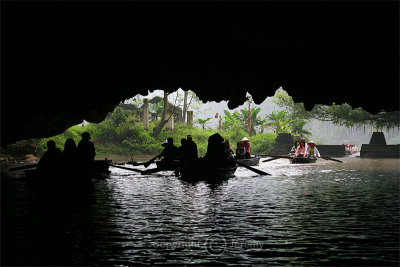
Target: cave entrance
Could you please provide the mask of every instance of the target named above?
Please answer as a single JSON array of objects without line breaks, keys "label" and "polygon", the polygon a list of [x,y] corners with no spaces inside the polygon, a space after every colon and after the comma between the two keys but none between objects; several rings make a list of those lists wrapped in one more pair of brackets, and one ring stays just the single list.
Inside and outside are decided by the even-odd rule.
[{"label": "cave entrance", "polygon": [[[319,144],[335,145],[346,144],[354,144],[359,147],[364,143],[367,144],[373,132],[381,130],[384,134],[388,144],[400,144],[400,134],[398,124],[392,122],[398,118],[398,113],[383,113],[375,115],[367,113],[361,109],[352,109],[348,104],[327,106],[316,105],[311,112],[305,111],[303,103],[295,103],[290,95],[281,88],[276,91],[275,96],[267,97],[262,103],[254,103],[251,95],[247,93],[247,101],[234,109],[229,109],[227,101],[213,102],[203,102],[194,92],[180,89],[174,92],[168,93],[161,90],[156,90],[145,95],[138,95],[122,101],[99,123],[91,123],[86,121],[71,127],[61,134],[49,138],[24,140],[7,147],[3,153],[17,157],[23,157],[30,160],[36,160],[46,149],[46,142],[50,139],[55,140],[58,147],[62,149],[67,138],[73,138],[77,144],[80,139],[80,135],[84,132],[89,132],[96,147],[97,158],[105,158],[123,160],[135,158],[148,159],[162,150],[161,144],[169,137],[173,137],[176,143],[190,134],[198,144],[199,154],[204,156],[207,146],[207,137],[218,131],[235,148],[237,142],[244,137],[251,138],[254,153],[266,154],[271,151],[275,140],[280,133],[289,133],[295,138],[302,137],[313,140]],[[384,119],[384,114],[388,116],[385,124],[371,123]]]}]

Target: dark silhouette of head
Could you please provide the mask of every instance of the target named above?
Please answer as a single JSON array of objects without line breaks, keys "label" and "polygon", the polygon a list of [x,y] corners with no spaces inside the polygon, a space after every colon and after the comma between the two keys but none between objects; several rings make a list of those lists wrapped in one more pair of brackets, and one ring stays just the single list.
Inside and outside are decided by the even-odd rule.
[{"label": "dark silhouette of head", "polygon": [[181,145],[184,146],[187,140],[184,138],[182,138],[181,141]]},{"label": "dark silhouette of head", "polygon": [[56,144],[54,140],[48,140],[46,144],[49,150],[51,149],[55,149],[56,148]]},{"label": "dark silhouette of head", "polygon": [[173,138],[169,137],[171,138],[166,139],[168,140],[168,144],[171,145],[173,145]]},{"label": "dark silhouette of head", "polygon": [[187,138],[188,141],[191,141],[192,140],[192,136],[190,135],[188,135]]},{"label": "dark silhouette of head", "polygon": [[91,138],[90,134],[88,133],[90,132],[85,132],[81,134],[82,139],[90,140]]}]

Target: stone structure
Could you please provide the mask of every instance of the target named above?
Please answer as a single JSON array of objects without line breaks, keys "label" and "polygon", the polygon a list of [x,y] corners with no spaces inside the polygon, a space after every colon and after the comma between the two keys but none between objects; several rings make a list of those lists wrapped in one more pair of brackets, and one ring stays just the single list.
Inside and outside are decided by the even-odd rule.
[{"label": "stone structure", "polygon": [[360,153],[360,157],[365,158],[400,158],[400,145],[388,145],[386,144],[386,140],[383,133],[381,132],[374,132],[371,137],[370,142],[369,144],[362,144]]},{"label": "stone structure", "polygon": [[322,157],[344,157],[345,155],[345,146],[343,145],[317,145],[317,148],[320,153]]},{"label": "stone structure", "polygon": [[289,153],[291,149],[294,145],[294,140],[291,134],[285,133],[281,133],[277,135],[276,141],[274,147],[270,153],[270,154],[277,155],[285,155]]}]

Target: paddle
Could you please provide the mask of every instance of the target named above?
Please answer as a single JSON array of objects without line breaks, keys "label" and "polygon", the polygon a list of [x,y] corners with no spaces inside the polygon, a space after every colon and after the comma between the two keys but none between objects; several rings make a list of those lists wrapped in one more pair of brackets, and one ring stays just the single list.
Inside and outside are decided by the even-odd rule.
[{"label": "paddle", "polygon": [[277,159],[281,158],[285,158],[292,159],[293,157],[294,156],[284,155],[281,156],[277,155],[267,155],[265,156],[272,157],[275,159],[270,159],[264,160],[261,162],[266,162]]},{"label": "paddle", "polygon": [[112,164],[109,165],[116,168],[124,169],[125,170],[129,170],[131,171],[140,172],[142,175],[144,171],[142,170],[131,168],[124,167]]},{"label": "paddle", "polygon": [[158,155],[148,161],[144,163],[143,164],[145,168],[146,168],[157,159],[160,155]]},{"label": "paddle", "polygon": [[240,166],[241,166],[254,172],[260,175],[272,175],[270,174],[265,172],[252,167],[246,165],[237,161],[233,160],[235,162]]},{"label": "paddle", "polygon": [[267,162],[272,161],[280,158],[277,157],[276,157],[269,159],[261,161],[263,162]]},{"label": "paddle", "polygon": [[14,171],[28,169],[33,168],[39,166],[36,164],[32,164],[28,165],[25,165],[23,166],[10,168],[9,171]]},{"label": "paddle", "polygon": [[341,163],[342,163],[344,162],[336,159],[334,159],[330,157],[321,157],[322,159],[329,160]]}]

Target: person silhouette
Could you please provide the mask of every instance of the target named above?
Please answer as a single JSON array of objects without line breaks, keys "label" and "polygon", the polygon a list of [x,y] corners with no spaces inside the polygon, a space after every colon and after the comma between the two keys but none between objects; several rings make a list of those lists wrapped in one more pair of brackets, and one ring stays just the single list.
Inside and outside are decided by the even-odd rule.
[{"label": "person silhouette", "polygon": [[187,140],[185,144],[185,157],[184,155],[185,160],[189,161],[194,161],[198,159],[198,153],[197,144],[192,140],[192,136],[188,134],[187,139]]},{"label": "person silhouette", "polygon": [[48,149],[47,150],[43,155],[39,161],[38,164],[38,170],[45,172],[49,172],[58,171],[59,168],[61,163],[62,158],[62,154],[61,150],[56,147],[56,144],[54,140],[49,140],[46,144]]},{"label": "person silhouette", "polygon": [[77,147],[75,142],[74,139],[70,138],[68,138],[65,143],[63,153],[63,162],[65,166],[66,169],[70,169],[71,167],[75,167],[76,164],[78,159],[77,158]]},{"label": "person silhouette", "polygon": [[84,164],[93,162],[96,154],[95,151],[94,145],[90,140],[91,138],[89,132],[85,132],[81,134],[82,139],[79,142],[77,148],[77,152],[79,160]]}]

